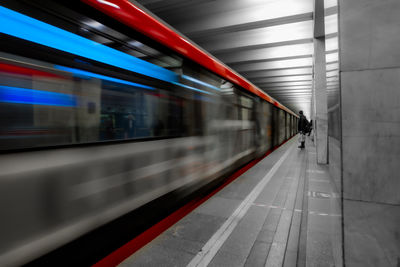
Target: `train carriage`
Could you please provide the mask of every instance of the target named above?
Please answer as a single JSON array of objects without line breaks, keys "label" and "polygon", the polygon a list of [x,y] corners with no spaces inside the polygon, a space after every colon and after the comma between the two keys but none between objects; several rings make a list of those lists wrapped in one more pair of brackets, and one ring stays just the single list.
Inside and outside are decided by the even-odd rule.
[{"label": "train carriage", "polygon": [[17,265],[25,263],[153,200],[175,190],[194,190],[235,169],[280,144],[296,132],[294,125],[295,114],[280,104],[232,70],[127,0],[42,1],[38,0],[2,1],[0,8],[0,151],[0,202],[2,217],[0,221],[0,265]]}]

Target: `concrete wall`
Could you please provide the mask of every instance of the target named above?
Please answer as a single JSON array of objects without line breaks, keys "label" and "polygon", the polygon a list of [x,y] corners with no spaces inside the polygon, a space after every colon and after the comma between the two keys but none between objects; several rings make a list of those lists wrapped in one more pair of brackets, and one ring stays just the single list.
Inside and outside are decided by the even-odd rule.
[{"label": "concrete wall", "polygon": [[339,6],[341,99],[342,103],[342,160],[344,234],[345,266],[400,266],[400,184],[399,174],[400,152],[400,11],[400,0],[339,0]]}]

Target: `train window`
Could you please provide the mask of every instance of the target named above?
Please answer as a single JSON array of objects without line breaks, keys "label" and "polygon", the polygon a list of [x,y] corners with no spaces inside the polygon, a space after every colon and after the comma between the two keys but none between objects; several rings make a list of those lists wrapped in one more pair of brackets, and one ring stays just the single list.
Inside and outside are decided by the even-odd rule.
[{"label": "train window", "polygon": [[254,119],[252,117],[253,99],[249,97],[244,95],[240,95],[239,98],[238,105],[241,115],[241,119],[246,121]]},{"label": "train window", "polygon": [[[4,2],[0,8],[0,16],[8,24],[0,25],[2,34],[0,45],[0,149],[4,150],[117,140],[138,139],[157,137],[172,137],[204,134],[204,119],[213,118],[226,114],[225,118],[235,120],[242,118],[250,119],[251,98],[236,101],[234,86],[196,64],[179,56],[151,40],[103,15],[102,16],[79,1],[61,1],[17,0]],[[222,99],[221,114],[211,114],[207,107],[214,105]]]},{"label": "train window", "polygon": [[[20,56],[17,61],[15,56],[0,53],[0,149],[12,149],[102,141],[156,137],[180,136],[185,135],[182,119],[185,99],[177,97],[167,91],[140,84],[110,79],[99,76],[92,77],[87,73],[76,76],[66,68],[58,71],[46,71],[46,64],[28,59],[22,61]],[[4,60],[8,57],[14,59]]]}]

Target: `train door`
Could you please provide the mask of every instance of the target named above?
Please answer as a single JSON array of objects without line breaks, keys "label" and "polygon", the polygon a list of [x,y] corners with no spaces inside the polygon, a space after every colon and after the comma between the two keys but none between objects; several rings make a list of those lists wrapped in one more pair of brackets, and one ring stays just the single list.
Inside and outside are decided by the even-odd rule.
[{"label": "train door", "polygon": [[263,116],[266,120],[264,126],[266,134],[266,139],[265,137],[266,145],[265,150],[268,150],[272,148],[273,144],[273,117],[272,119],[273,113],[272,115],[273,107],[270,103],[266,102],[263,102]]},{"label": "train door", "polygon": [[273,135],[272,137],[273,143],[272,141],[272,146],[275,147],[278,145],[279,145],[279,129],[280,125],[279,118],[279,109],[274,106],[272,106],[272,131]]}]

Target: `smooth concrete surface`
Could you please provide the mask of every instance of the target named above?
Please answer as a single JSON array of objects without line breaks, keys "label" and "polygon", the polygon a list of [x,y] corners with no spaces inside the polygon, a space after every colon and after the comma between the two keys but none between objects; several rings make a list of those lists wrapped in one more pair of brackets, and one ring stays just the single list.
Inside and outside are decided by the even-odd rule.
[{"label": "smooth concrete surface", "polygon": [[360,0],[350,1],[340,0],[339,5],[339,24],[341,92],[342,110],[342,167],[344,223],[344,245],[346,266],[400,266],[400,193],[399,165],[400,159],[400,52],[399,48],[400,38],[400,1],[394,0]]},{"label": "smooth concrete surface", "polygon": [[[316,164],[316,149],[308,139],[305,151],[297,148],[297,138],[295,137],[238,178],[158,237],[123,262],[120,266],[187,266],[195,256],[206,251],[205,245],[209,240],[235,212],[236,208],[245,200],[259,182],[270,172],[286,153],[290,152],[276,171],[230,234],[225,240],[215,242],[223,242],[209,263],[204,266],[320,266],[341,266],[341,255],[336,252],[341,251],[341,247],[335,248],[338,243],[337,237],[340,232],[340,215],[337,206],[332,205],[332,199],[336,196],[328,173],[327,166],[320,166]],[[299,260],[303,255],[305,260],[301,264]]]},{"label": "smooth concrete surface", "polygon": [[329,153],[329,164],[328,166],[330,175],[334,182],[335,188],[339,195],[340,193],[341,195],[341,186],[342,182],[341,180],[342,176],[342,172],[341,151],[341,142],[335,138],[330,136],[328,138],[329,149],[328,147]]},{"label": "smooth concrete surface", "polygon": [[327,106],[326,81],[325,37],[314,39],[314,78],[313,99],[315,102],[313,105],[315,112],[314,118],[315,118],[314,124],[316,140],[317,155],[317,159],[316,159],[319,164],[328,164],[328,125]]},{"label": "smooth concrete surface", "polygon": [[340,6],[341,78],[342,85],[343,165],[344,198],[348,199],[368,201],[392,204],[400,204],[400,196],[398,192],[400,188],[400,181],[397,176],[400,159],[400,53],[398,47],[400,40],[400,20],[398,15],[400,11],[400,1],[378,1],[367,0],[365,1],[342,1]]},{"label": "smooth concrete surface", "polygon": [[361,70],[399,67],[400,61],[400,48],[399,50],[400,36],[399,32],[400,26],[400,22],[399,18],[400,10],[400,1],[396,0],[339,0],[340,17],[340,35],[341,71],[357,71]]},{"label": "smooth concrete surface", "polygon": [[343,155],[343,168],[344,198],[354,200],[358,200],[392,204],[400,204],[400,181],[398,173],[400,158],[400,67],[391,69],[369,70],[342,73],[342,91]]},{"label": "smooth concrete surface", "polygon": [[374,267],[379,266],[396,267],[400,266],[400,206],[357,201],[345,200],[344,204],[345,252],[346,266],[353,266]]}]

